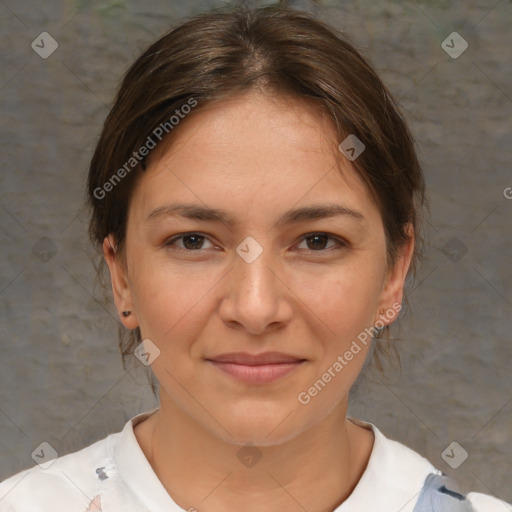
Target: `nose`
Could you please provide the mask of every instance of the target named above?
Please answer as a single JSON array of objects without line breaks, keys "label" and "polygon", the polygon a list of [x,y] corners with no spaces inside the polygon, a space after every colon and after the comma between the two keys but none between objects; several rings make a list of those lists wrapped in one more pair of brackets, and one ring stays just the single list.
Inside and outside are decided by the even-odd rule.
[{"label": "nose", "polygon": [[222,319],[229,327],[245,331],[254,335],[262,334],[281,328],[289,322],[293,311],[290,301],[289,290],[287,286],[278,259],[272,255],[271,251],[264,249],[256,259],[244,258],[242,252],[235,254],[233,266],[227,277],[225,292],[219,311]]}]

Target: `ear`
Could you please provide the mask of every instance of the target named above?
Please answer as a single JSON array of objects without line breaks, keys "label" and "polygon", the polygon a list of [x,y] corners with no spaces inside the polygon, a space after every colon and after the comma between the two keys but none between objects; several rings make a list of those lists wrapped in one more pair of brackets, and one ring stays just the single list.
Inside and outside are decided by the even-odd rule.
[{"label": "ear", "polygon": [[[139,326],[134,309],[131,290],[128,282],[125,262],[119,257],[113,236],[109,235],[104,239],[103,246],[103,253],[110,272],[111,282],[114,300],[120,320],[125,327],[129,329],[134,329]],[[123,311],[129,311],[132,313],[128,316],[123,316]]]},{"label": "ear", "polygon": [[406,228],[406,231],[409,236],[409,241],[402,246],[393,267],[388,269],[385,283],[382,290],[376,321],[378,319],[386,324],[392,323],[399,312],[397,305],[402,304],[403,296],[403,289],[414,251],[415,241],[413,226],[409,223]]}]

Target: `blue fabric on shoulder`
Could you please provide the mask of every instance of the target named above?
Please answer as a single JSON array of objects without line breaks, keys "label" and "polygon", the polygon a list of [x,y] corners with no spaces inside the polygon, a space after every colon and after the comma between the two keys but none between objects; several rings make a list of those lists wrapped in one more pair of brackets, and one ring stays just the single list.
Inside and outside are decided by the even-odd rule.
[{"label": "blue fabric on shoulder", "polygon": [[450,489],[451,485],[450,481],[446,475],[429,474],[426,479],[413,512],[476,512],[467,498],[459,493]]}]

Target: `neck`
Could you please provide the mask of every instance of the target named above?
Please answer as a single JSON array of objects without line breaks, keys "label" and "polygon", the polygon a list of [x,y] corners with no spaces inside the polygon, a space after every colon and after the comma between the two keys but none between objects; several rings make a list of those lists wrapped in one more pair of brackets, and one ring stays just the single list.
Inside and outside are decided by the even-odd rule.
[{"label": "neck", "polygon": [[167,396],[161,393],[161,409],[135,428],[135,433],[141,447],[158,477],[174,501],[185,510],[208,512],[244,510],[248,512],[300,511],[331,512],[348,497],[363,474],[373,446],[373,433],[346,420],[346,404],[334,409],[320,422],[289,440],[272,446],[250,447],[226,442],[207,430],[181,411]]}]

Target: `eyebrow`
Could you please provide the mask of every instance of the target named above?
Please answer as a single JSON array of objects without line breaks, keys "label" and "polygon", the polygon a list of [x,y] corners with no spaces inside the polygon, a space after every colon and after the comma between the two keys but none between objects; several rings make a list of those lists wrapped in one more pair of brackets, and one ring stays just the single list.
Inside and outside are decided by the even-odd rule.
[{"label": "eyebrow", "polygon": [[[189,219],[202,221],[221,222],[227,225],[231,228],[237,224],[236,219],[230,214],[224,210],[211,208],[193,204],[184,204],[172,203],[160,206],[154,209],[147,217],[147,221],[152,221],[158,218],[177,215]],[[290,210],[286,212],[279,218],[274,227],[279,227],[304,221],[327,218],[343,215],[361,221],[365,220],[364,215],[359,211],[337,204],[321,204],[319,205],[312,205]]]}]

